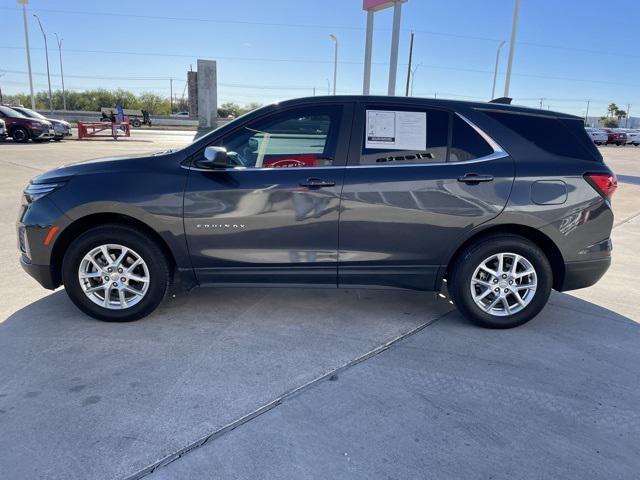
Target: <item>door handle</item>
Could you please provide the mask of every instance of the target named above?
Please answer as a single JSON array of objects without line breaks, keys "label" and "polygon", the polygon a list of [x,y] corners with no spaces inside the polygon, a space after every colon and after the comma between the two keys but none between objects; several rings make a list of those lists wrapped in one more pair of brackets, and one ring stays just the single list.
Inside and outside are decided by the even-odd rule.
[{"label": "door handle", "polygon": [[305,187],[311,188],[315,188],[330,187],[335,186],[335,181],[328,181],[322,180],[318,178],[307,178],[306,182],[302,182],[298,185]]},{"label": "door handle", "polygon": [[458,177],[458,181],[472,185],[475,185],[482,182],[489,182],[494,180],[494,177],[491,175],[486,175],[474,173],[468,173],[463,176]]}]

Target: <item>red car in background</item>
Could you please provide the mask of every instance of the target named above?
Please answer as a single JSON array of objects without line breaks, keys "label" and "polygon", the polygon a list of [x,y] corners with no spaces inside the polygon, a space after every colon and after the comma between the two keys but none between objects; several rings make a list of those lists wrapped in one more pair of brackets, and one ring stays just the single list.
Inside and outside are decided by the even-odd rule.
[{"label": "red car in background", "polygon": [[13,138],[14,142],[26,142],[31,138],[34,142],[47,141],[54,137],[54,130],[53,126],[49,121],[37,119],[29,118],[11,108],[0,105],[0,117],[6,124],[7,135]]},{"label": "red car in background", "polygon": [[607,132],[608,138],[606,144],[614,144],[619,146],[621,145],[625,145],[627,141],[627,137],[626,133],[622,132],[617,132],[609,128],[605,128],[604,131]]}]

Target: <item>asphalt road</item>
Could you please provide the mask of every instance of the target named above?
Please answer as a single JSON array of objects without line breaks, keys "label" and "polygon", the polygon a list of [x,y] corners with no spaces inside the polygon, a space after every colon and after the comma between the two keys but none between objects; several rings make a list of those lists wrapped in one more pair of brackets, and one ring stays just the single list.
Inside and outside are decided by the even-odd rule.
[{"label": "asphalt road", "polygon": [[416,292],[353,290],[205,289],[167,301],[155,314],[139,322],[124,325],[99,323],[80,314],[61,291],[51,293],[41,288],[18,267],[14,226],[20,192],[31,176],[62,163],[101,156],[150,152],[183,145],[191,139],[190,132],[139,131],[130,139],[38,145],[0,144],[0,311],[0,478],[136,478],[146,474],[163,479],[202,478],[564,478],[636,478],[640,467],[640,317],[635,302],[639,294],[637,240],[640,236],[640,149],[607,147],[601,150],[622,181],[615,198],[614,264],[603,280],[593,287],[570,294],[554,294],[549,306],[531,323],[510,331],[481,330],[463,320],[444,299]]}]

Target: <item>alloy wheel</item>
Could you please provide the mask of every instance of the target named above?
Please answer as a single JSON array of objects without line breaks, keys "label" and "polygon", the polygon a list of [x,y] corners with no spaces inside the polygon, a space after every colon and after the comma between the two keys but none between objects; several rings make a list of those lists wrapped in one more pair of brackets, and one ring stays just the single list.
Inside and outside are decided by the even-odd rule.
[{"label": "alloy wheel", "polygon": [[82,290],[91,301],[100,306],[109,309],[120,310],[132,307],[141,301],[147,293],[150,282],[149,268],[141,256],[130,248],[116,244],[105,244],[94,248],[85,255],[79,264],[78,277]]},{"label": "alloy wheel", "polygon": [[481,262],[475,270],[471,278],[470,287],[473,300],[482,311],[494,316],[507,316],[515,314],[526,308],[534,298],[537,286],[537,273],[531,262],[520,254],[504,252],[492,255]]}]

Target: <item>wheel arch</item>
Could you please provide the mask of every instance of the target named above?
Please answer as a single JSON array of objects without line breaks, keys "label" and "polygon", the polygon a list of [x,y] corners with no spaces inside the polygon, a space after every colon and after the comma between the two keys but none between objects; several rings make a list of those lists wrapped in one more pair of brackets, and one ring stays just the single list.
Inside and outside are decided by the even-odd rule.
[{"label": "wheel arch", "polygon": [[483,238],[498,234],[508,234],[520,236],[534,243],[545,252],[553,273],[553,288],[557,289],[563,284],[565,273],[565,263],[561,252],[552,239],[539,230],[528,226],[515,224],[503,224],[488,227],[475,233],[464,241],[451,255],[447,262],[445,270],[439,280],[435,290],[440,290],[442,285],[442,279],[446,277],[448,268],[454,263],[465,247]]},{"label": "wheel arch", "polygon": [[177,265],[176,259],[165,239],[147,224],[137,219],[127,215],[118,213],[97,213],[82,217],[74,221],[65,228],[57,239],[53,247],[50,262],[53,280],[59,286],[62,282],[61,276],[62,263],[66,250],[73,240],[86,231],[94,227],[107,224],[117,224],[129,226],[141,231],[153,238],[164,253],[170,264],[170,269],[175,269]]}]

